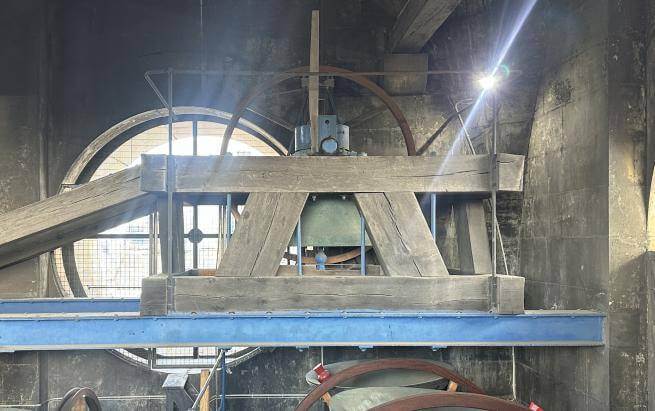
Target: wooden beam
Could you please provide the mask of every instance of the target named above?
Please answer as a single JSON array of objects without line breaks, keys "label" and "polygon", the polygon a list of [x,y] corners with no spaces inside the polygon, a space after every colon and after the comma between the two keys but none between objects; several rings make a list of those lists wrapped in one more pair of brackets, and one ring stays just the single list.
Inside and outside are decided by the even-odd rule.
[{"label": "wooden beam", "polygon": [[[485,155],[437,157],[417,156],[323,157],[319,156],[306,157],[175,156],[175,192],[195,193],[280,192],[396,192],[400,191],[419,192],[485,194],[489,192],[489,157]],[[518,155],[498,154],[499,191],[522,191],[524,157]],[[143,155],[142,160],[142,177],[141,186],[143,191],[165,192],[165,155]]]},{"label": "wooden beam", "polygon": [[251,193],[247,201],[229,244],[220,262],[217,272],[217,276],[275,276],[307,198],[307,193]]},{"label": "wooden beam", "polygon": [[[319,76],[310,76],[308,84],[308,93],[309,111],[311,135],[311,152],[316,154],[319,150],[319,130],[318,126],[319,104]],[[319,21],[320,19],[319,10],[312,10],[311,24],[310,47],[310,72],[319,72]]]},{"label": "wooden beam", "polygon": [[460,2],[460,0],[408,0],[398,16],[390,34],[388,48],[390,52],[409,53],[413,53],[420,52],[423,47],[454,10]]},{"label": "wooden beam", "polygon": [[463,200],[455,204],[455,214],[457,238],[460,265],[460,269],[463,273],[472,274],[490,274],[492,270],[492,266],[490,248],[484,208],[482,201],[478,200]]},{"label": "wooden beam", "polygon": [[355,200],[366,222],[366,229],[373,245],[377,257],[387,276],[449,276],[448,272],[441,255],[431,235],[414,194],[410,192],[400,192],[398,193],[355,193]]},{"label": "wooden beam", "polygon": [[[210,411],[210,389],[207,389],[203,394],[202,398],[200,400],[199,407],[199,411]],[[209,378],[210,374],[210,370],[206,369],[202,369],[200,375],[200,381],[199,386],[202,387],[206,384]]]},{"label": "wooden beam", "polygon": [[135,167],[108,176],[83,185],[72,190],[0,215],[0,268],[19,262],[70,243],[101,232],[136,218],[144,216],[152,212],[155,206],[156,196],[140,191],[140,169]]},{"label": "wooden beam", "polygon": [[158,222],[160,242],[161,268],[161,273],[180,273],[185,271],[184,231],[183,202],[180,198],[173,198],[172,209],[173,213],[172,218],[173,235],[172,236],[172,269],[168,268],[168,218],[167,199],[161,196],[157,201]]},{"label": "wooden beam", "polygon": [[[490,275],[478,275],[474,276],[426,277],[371,277],[363,276],[339,277],[174,277],[174,312],[233,312],[256,311],[311,310],[356,310],[360,309],[391,310],[466,310],[488,311],[490,307]],[[511,292],[501,296],[502,308],[512,313],[523,312],[523,294]],[[498,276],[501,294],[506,289],[518,290],[523,288],[524,281],[523,277]]]}]

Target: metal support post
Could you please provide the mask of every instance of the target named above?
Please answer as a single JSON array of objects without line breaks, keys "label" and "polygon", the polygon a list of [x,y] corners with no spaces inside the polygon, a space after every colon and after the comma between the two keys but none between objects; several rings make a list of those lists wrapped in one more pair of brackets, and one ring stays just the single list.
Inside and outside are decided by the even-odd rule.
[{"label": "metal support post", "polygon": [[430,196],[430,224],[431,234],[434,241],[436,242],[436,193],[431,193]]},{"label": "metal support post", "polygon": [[171,157],[173,154],[173,111],[172,107],[173,103],[173,70],[169,68],[168,75],[168,157],[166,163],[167,182],[166,186],[167,196],[167,265],[169,277],[172,277],[173,265],[173,191],[172,182],[173,178]]},{"label": "metal support post", "polygon": [[[220,406],[220,411],[226,411],[226,402],[227,380],[226,354],[221,356],[221,383]],[[226,353],[225,349],[223,352]]]},{"label": "metal support post", "polygon": [[360,212],[360,271],[361,275],[366,275],[366,237],[365,220],[364,216]]},{"label": "metal support post", "polygon": [[[197,120],[194,120],[192,124],[192,133],[193,149],[192,153],[194,157],[198,155],[198,125]],[[196,241],[192,241],[193,263],[193,268],[197,269],[199,265],[199,255],[198,244]],[[198,229],[198,205],[194,203],[192,212],[193,214],[193,229],[196,233]]]},{"label": "metal support post", "polygon": [[[497,113],[498,115],[496,93],[492,92],[491,96],[492,100],[492,112],[493,129],[490,150],[490,176],[492,223],[497,221],[497,199],[498,181],[497,158],[497,142],[498,124]],[[497,230],[492,229],[492,258],[491,301],[494,311],[497,306],[497,256]]]},{"label": "metal support post", "polygon": [[226,235],[228,244],[231,238],[232,230],[232,196],[229,192],[226,196]]},{"label": "metal support post", "polygon": [[297,263],[297,271],[299,276],[303,276],[302,263],[302,243],[301,222],[301,218],[299,218],[297,225],[296,232],[297,254],[296,265]]},{"label": "metal support post", "polygon": [[205,383],[201,388],[190,410],[198,410],[199,404],[201,399],[208,388],[217,369],[220,364],[224,364],[224,357],[226,354],[225,350],[221,350],[218,357],[215,362],[210,372],[210,374]]}]

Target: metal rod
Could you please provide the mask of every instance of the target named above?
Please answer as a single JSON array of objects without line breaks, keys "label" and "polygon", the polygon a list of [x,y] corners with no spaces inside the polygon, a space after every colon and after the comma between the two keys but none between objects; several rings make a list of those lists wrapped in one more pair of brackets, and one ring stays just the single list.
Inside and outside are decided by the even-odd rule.
[{"label": "metal rod", "polygon": [[221,350],[213,366],[207,379],[201,388],[190,410],[198,410],[199,405],[200,401],[208,387],[213,377],[218,366],[223,363],[223,358],[225,355],[225,350]]},{"label": "metal rod", "polygon": [[434,241],[436,241],[436,193],[431,193],[430,196],[430,224],[431,234],[433,238]]},{"label": "metal rod", "polygon": [[169,104],[168,109],[168,153],[166,173],[167,173],[167,182],[166,186],[167,194],[167,265],[168,275],[172,277],[173,269],[173,217],[173,197],[172,176],[171,163],[173,152],[173,112],[172,108],[173,96],[173,73],[172,69],[169,69],[168,74],[168,100]]},{"label": "metal rod", "polygon": [[[198,153],[198,123],[196,119],[192,123],[192,136],[193,148],[192,155],[197,157]],[[199,263],[199,255],[198,244],[196,241],[192,241],[193,263],[193,268],[197,270]],[[198,229],[198,208],[197,204],[194,204],[192,209],[193,217],[193,226],[194,234]]]},{"label": "metal rod", "polygon": [[[372,76],[403,75],[437,75],[460,74],[476,74],[475,70],[411,70],[409,71],[373,71],[351,72],[321,71],[293,71],[294,74],[318,76],[322,77],[344,75]],[[215,70],[173,69],[174,74],[189,75],[197,74],[204,75],[239,76],[271,76],[289,73],[284,71],[264,71],[242,70]],[[145,73],[146,79],[153,75],[160,75],[169,73],[167,69],[161,69],[157,70],[150,70]],[[520,72],[517,69],[510,72]]]},{"label": "metal rod", "polygon": [[[156,94],[160,101],[164,106],[166,108],[170,111],[172,111],[172,105],[166,100],[157,86],[154,82],[150,77],[151,73],[146,72],[144,76],[146,80],[153,90],[155,94]],[[161,73],[156,73],[159,74],[165,74],[170,72],[170,69],[166,71]]]},{"label": "metal rod", "polygon": [[301,276],[303,275],[302,264],[302,243],[301,222],[301,218],[299,218],[296,229],[297,256],[296,262],[298,275]]},{"label": "metal rod", "polygon": [[155,212],[149,214],[149,225],[148,227],[149,231],[148,236],[149,244],[149,275],[156,275],[156,244],[157,238],[155,230],[156,223]]},{"label": "metal rod", "polygon": [[231,238],[232,230],[232,196],[229,192],[226,196],[226,236],[228,244]]},{"label": "metal rod", "polygon": [[[501,255],[503,260],[504,274],[509,275],[507,260],[504,247],[504,243],[497,218],[493,220],[494,229],[497,234],[498,246],[500,247]],[[460,113],[458,113],[458,117],[463,131],[465,135],[468,147],[469,147],[470,153],[474,155],[477,154],[470,137],[470,134]],[[452,99],[449,95],[449,100],[451,104],[454,108],[456,112],[460,111],[458,107],[460,102],[453,103]],[[485,205],[490,208],[491,206],[489,200],[484,200]]]},{"label": "metal rod", "polygon": [[365,221],[364,217],[360,212],[360,271],[361,275],[366,276],[366,236]]},{"label": "metal rod", "polygon": [[226,357],[227,356],[223,355],[221,361],[221,392],[220,407],[220,411],[226,411],[226,402],[227,380],[227,376]]},{"label": "metal rod", "polygon": [[[497,221],[497,200],[496,196],[497,188],[497,134],[498,130],[497,107],[497,102],[496,93],[492,92],[491,99],[492,97],[492,109],[493,129],[491,145],[491,153],[490,157],[491,161],[491,197],[492,221]],[[492,276],[496,276],[497,272],[496,266],[497,260],[497,234],[496,230],[492,230],[493,233],[492,238]]]}]

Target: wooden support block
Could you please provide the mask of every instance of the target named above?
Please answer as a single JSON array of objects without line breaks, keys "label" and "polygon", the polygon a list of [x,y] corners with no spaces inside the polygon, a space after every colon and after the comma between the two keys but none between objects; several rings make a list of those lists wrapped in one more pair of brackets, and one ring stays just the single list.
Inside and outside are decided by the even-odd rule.
[{"label": "wooden support block", "polygon": [[275,276],[287,246],[298,221],[307,198],[308,193],[251,193],[247,201],[234,233],[219,265],[217,272],[217,276]]},{"label": "wooden support block", "polygon": [[524,312],[524,292],[525,278],[523,277],[503,275],[497,275],[496,278],[497,289],[496,290],[497,294],[496,298],[497,304],[494,311],[500,314],[519,314]]},{"label": "wooden support block", "polygon": [[387,275],[392,276],[448,276],[448,272],[441,255],[431,235],[414,194],[410,192],[399,193],[355,193],[355,200],[366,222],[366,228],[380,263]]},{"label": "wooden support block", "polygon": [[478,200],[463,200],[455,204],[455,212],[458,250],[459,250],[460,271],[466,274],[490,274],[492,270],[491,254],[490,249],[484,209],[482,201]]},{"label": "wooden support block", "polygon": [[19,262],[70,243],[101,232],[136,218],[149,214],[155,207],[156,196],[140,191],[140,167],[133,167],[91,182],[69,191],[0,215],[0,268]]},{"label": "wooden support block", "polygon": [[184,233],[183,204],[182,200],[178,198],[174,198],[172,204],[172,225],[173,229],[172,242],[172,268],[168,268],[168,220],[167,199],[164,197],[160,197],[157,202],[157,207],[159,226],[161,261],[162,272],[166,272],[179,273],[185,271]]},{"label": "wooden support block", "polygon": [[153,316],[166,315],[168,311],[168,303],[169,279],[167,275],[158,275],[156,276],[150,276],[142,279],[142,286],[140,302],[140,314],[143,316]]},{"label": "wooden support block", "polygon": [[[485,154],[447,157],[405,156],[373,156],[367,157],[345,156],[340,157],[304,156],[293,157],[205,156],[175,156],[175,167],[174,186],[176,192],[191,193],[293,192],[334,192],[338,193],[357,192],[433,192],[450,195],[455,193],[485,195],[489,192],[489,157]],[[522,191],[524,156],[498,153],[499,191]],[[142,155],[142,191],[164,192],[166,188],[166,164],[164,155]]]},{"label": "wooden support block", "polygon": [[[475,275],[470,276],[414,277],[370,277],[366,276],[328,277],[307,276],[299,277],[174,277],[174,312],[221,312],[311,310],[415,310],[422,311],[445,310],[467,310],[486,311],[490,310],[491,275]],[[517,290],[523,286],[523,277],[498,276],[502,313],[516,313],[523,304],[523,294]]]}]

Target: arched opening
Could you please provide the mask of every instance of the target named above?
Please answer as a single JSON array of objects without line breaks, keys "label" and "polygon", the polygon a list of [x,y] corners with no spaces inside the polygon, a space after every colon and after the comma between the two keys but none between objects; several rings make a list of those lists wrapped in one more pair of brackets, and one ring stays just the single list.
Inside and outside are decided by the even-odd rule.
[{"label": "arched opening", "polygon": [[[53,267],[58,288],[63,297],[120,298],[137,298],[141,294],[141,279],[156,272],[161,263],[153,216],[144,216],[57,250],[53,254]],[[139,115],[120,123],[97,138],[72,166],[61,189],[71,189],[75,184],[95,180],[138,164],[142,154],[162,154],[168,152],[168,130],[163,113],[159,110]],[[177,155],[215,155],[219,153],[229,113],[215,112],[200,108],[181,108],[173,127],[173,153]],[[219,241],[219,210],[217,205],[184,205],[185,263],[187,268],[215,268]],[[182,348],[159,348],[155,350],[136,349],[111,351],[129,362],[158,369],[187,368],[204,368],[212,364],[217,354],[216,348],[210,347],[198,348],[186,347]],[[232,155],[272,156],[281,154],[283,148],[261,129],[247,123],[234,134],[228,150]],[[257,353],[258,349],[235,347],[228,352],[228,362],[234,364],[245,360]],[[194,228],[203,233],[199,238],[192,233]]]}]

